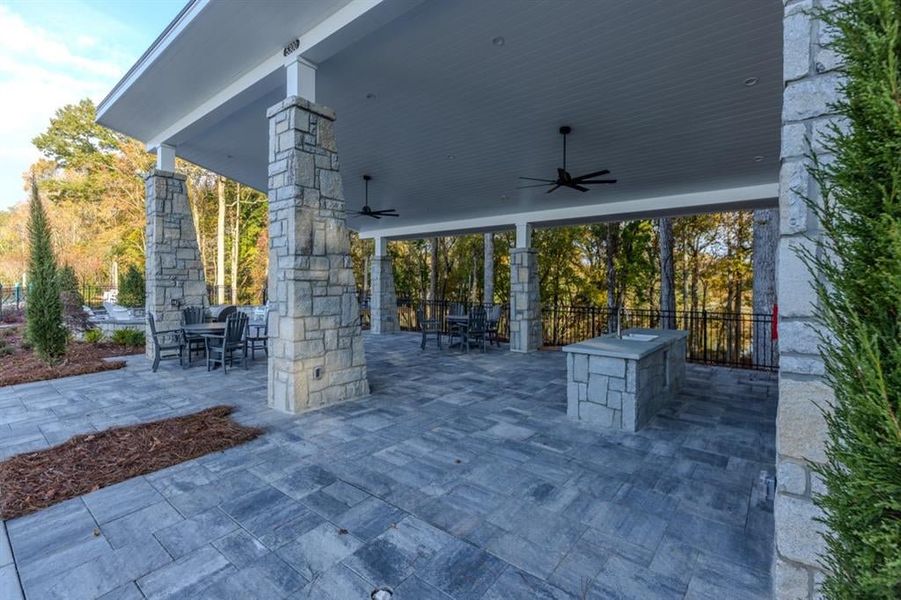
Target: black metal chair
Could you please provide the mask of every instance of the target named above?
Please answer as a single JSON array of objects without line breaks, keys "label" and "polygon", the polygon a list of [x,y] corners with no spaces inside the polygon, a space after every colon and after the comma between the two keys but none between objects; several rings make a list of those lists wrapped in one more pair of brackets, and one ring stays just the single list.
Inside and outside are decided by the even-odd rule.
[{"label": "black metal chair", "polygon": [[[187,361],[189,366],[191,364],[194,352],[201,355],[205,352],[205,341],[203,335],[197,334],[189,334],[184,332],[184,342],[186,347]],[[193,325],[205,323],[205,312],[203,307],[197,306],[188,306],[182,309],[182,325]]]},{"label": "black metal chair", "polygon": [[[251,354],[251,359],[255,361],[255,351],[260,348],[268,358],[268,313],[263,324],[253,324],[248,321],[245,339],[247,347]],[[251,329],[255,329],[255,334],[251,334]]]},{"label": "black metal chair", "polygon": [[154,351],[154,357],[152,367],[152,372],[156,372],[161,360],[165,360],[178,358],[179,363],[183,365],[183,358],[185,347],[182,329],[164,330],[157,331],[154,316],[149,311],[146,315],[152,338]]},{"label": "black metal chair", "polygon": [[227,366],[233,364],[235,352],[240,351],[241,355],[242,366],[247,369],[247,343],[244,337],[247,326],[248,318],[246,314],[240,313],[234,313],[226,319],[224,332],[220,335],[210,334],[204,335],[207,366],[208,372],[215,364],[222,364],[223,374],[227,373]]},{"label": "black metal chair", "polygon": [[502,306],[495,304],[490,307],[487,311],[486,331],[485,332],[488,343],[499,346],[500,344],[498,337],[498,328],[501,316]]},{"label": "black metal chair", "polygon": [[468,320],[466,325],[463,329],[463,348],[465,352],[468,352],[470,345],[473,341],[480,345],[481,351],[485,352],[487,318],[485,309],[481,305],[470,310]]},{"label": "black metal chair", "polygon": [[436,318],[426,318],[424,307],[420,306],[416,311],[416,315],[419,326],[422,333],[421,348],[424,351],[426,344],[428,334],[434,334],[436,338],[438,348],[442,349],[441,340],[441,326],[440,321]]}]

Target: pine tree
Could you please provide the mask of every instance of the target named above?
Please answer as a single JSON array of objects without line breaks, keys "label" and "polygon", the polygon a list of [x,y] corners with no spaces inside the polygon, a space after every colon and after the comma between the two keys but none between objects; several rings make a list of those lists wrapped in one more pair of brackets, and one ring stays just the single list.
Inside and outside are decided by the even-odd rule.
[{"label": "pine tree", "polygon": [[145,282],[144,275],[133,265],[129,265],[125,275],[120,286],[117,299],[119,305],[129,308],[143,308],[145,305]]},{"label": "pine tree", "polygon": [[40,199],[36,182],[32,178],[32,190],[28,228],[30,247],[28,270],[28,287],[26,307],[26,336],[33,345],[37,354],[46,362],[53,362],[65,353],[67,333],[63,325],[56,262],[51,243],[51,233],[45,212]]},{"label": "pine tree", "polygon": [[901,425],[898,406],[901,401],[901,164],[901,3],[897,0],[843,0],[817,16],[837,33],[832,46],[844,60],[843,98],[833,107],[846,121],[847,127],[832,127],[824,153],[835,157],[830,161],[814,159],[812,173],[822,190],[822,204],[807,200],[820,222],[823,234],[815,252],[800,253],[814,273],[819,304],[817,314],[827,381],[835,392],[834,404],[826,414],[828,426],[827,463],[816,467],[828,490],[816,500],[825,513],[827,554],[824,560],[828,573],[822,590],[828,598],[901,598]]}]

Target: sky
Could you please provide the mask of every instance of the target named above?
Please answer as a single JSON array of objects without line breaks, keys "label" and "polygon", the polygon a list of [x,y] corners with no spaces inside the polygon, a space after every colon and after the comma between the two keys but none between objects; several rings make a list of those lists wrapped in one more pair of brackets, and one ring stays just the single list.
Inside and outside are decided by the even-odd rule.
[{"label": "sky", "polygon": [[21,175],[40,155],[30,141],[44,130],[58,108],[86,97],[98,104],[184,6],[187,0],[0,0],[0,141],[0,209],[4,209],[26,198]]}]

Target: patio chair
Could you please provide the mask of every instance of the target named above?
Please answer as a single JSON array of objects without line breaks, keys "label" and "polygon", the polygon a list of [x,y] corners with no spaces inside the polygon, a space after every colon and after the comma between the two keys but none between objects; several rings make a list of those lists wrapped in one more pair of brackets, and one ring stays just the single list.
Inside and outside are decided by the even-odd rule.
[{"label": "patio chair", "polygon": [[487,319],[485,309],[481,306],[471,309],[468,317],[467,323],[451,333],[451,340],[457,336],[461,336],[461,344],[463,352],[468,352],[472,342],[479,344],[482,352],[485,352],[486,330],[486,323]]},{"label": "patio chair", "polygon": [[498,338],[498,328],[501,315],[501,306],[494,304],[487,311],[487,315],[486,328],[485,332],[488,343],[499,346],[500,344]]},{"label": "patio chair", "polygon": [[223,374],[227,374],[227,366],[233,364],[235,352],[240,352],[243,367],[247,369],[247,343],[244,337],[247,326],[248,318],[246,314],[235,312],[227,318],[224,332],[220,335],[204,335],[207,365],[208,372],[215,364],[222,364]]},{"label": "patio chair", "polygon": [[[255,351],[260,348],[268,358],[268,313],[264,318],[262,326],[258,325],[253,325],[248,321],[245,339],[247,347],[251,354],[251,359],[255,361]],[[251,329],[255,330],[254,334],[251,333]]]},{"label": "patio chair", "polygon": [[416,309],[416,315],[419,326],[422,333],[421,349],[424,350],[426,345],[428,334],[434,334],[436,338],[438,348],[442,349],[441,340],[441,328],[440,321],[436,318],[426,318],[425,311],[423,305]]},{"label": "patio chair", "polygon": [[[198,334],[190,334],[184,333],[184,340],[187,352],[187,361],[189,366],[192,361],[193,354],[197,353],[202,355],[205,351],[205,341],[203,336]],[[182,325],[189,325],[202,324],[205,320],[205,312],[203,307],[197,306],[188,306],[182,309]]]},{"label": "patio chair", "polygon": [[181,329],[167,330],[157,330],[154,317],[152,313],[148,312],[146,316],[150,330],[153,343],[154,355],[152,366],[152,372],[156,372],[161,360],[165,360],[177,358],[183,366],[183,357],[185,346]]}]

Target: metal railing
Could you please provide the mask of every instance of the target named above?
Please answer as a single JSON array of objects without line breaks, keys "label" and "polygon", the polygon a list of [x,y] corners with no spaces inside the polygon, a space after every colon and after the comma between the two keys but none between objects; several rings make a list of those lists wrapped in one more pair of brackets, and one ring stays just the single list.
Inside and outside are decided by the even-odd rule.
[{"label": "metal railing", "polygon": [[[736,313],[717,311],[664,311],[649,309],[626,309],[622,314],[622,328],[660,328],[666,326],[687,331],[687,359],[692,362],[743,368],[773,371],[778,370],[778,352],[774,337],[772,314]],[[545,346],[555,347],[590,339],[616,330],[617,311],[606,307],[557,305],[542,307],[543,342]],[[467,311],[479,305],[463,301],[444,301],[423,302],[407,299],[398,299],[398,323],[401,330],[419,330],[415,310],[422,305],[430,318],[438,318],[443,330],[447,331],[446,315]],[[509,336],[509,306],[503,305],[499,325],[499,337],[506,342]],[[363,299],[361,315],[364,328],[368,328],[369,320],[368,303]]]}]

